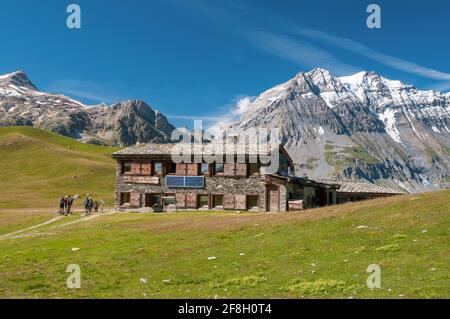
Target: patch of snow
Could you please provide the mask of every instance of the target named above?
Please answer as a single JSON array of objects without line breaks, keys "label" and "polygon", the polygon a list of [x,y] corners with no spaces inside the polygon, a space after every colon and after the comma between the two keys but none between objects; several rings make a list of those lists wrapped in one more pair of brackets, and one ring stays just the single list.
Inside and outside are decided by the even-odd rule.
[{"label": "patch of snow", "polygon": [[8,94],[7,95],[11,97],[20,97],[23,95],[16,91],[10,91],[6,93]]},{"label": "patch of snow", "polygon": [[13,73],[9,73],[11,74],[0,75],[0,80],[8,79],[9,78],[13,75],[15,74]]},{"label": "patch of snow", "polygon": [[432,129],[435,133],[440,134],[441,133],[437,127],[436,126],[432,126]]},{"label": "patch of snow", "polygon": [[321,91],[320,96],[325,102],[330,109],[333,109],[334,105],[334,103],[333,103],[336,99],[336,93],[334,92],[322,92]]},{"label": "patch of snow", "polygon": [[344,84],[347,84],[350,88],[354,88],[359,86],[363,81],[364,77],[365,76],[367,72],[366,71],[362,71],[355,74],[348,76],[339,77],[338,79]]},{"label": "patch of snow", "polygon": [[399,132],[396,126],[396,122],[395,117],[396,111],[391,109],[388,109],[384,112],[379,114],[380,119],[385,125],[386,132],[390,135],[392,139],[398,143],[402,143],[401,141]]},{"label": "patch of snow", "polygon": [[279,95],[275,97],[271,97],[267,100],[269,100],[270,103],[271,101],[270,105],[273,101],[274,102],[280,99],[282,96],[284,92],[279,93],[281,94],[277,94]]},{"label": "patch of snow", "polygon": [[324,135],[325,133],[325,132],[322,126],[320,126],[319,125],[318,132],[320,135]]},{"label": "patch of snow", "polygon": [[306,98],[311,98],[317,95],[313,94],[315,93],[309,92],[302,95],[302,96]]},{"label": "patch of snow", "polygon": [[51,95],[49,94],[44,92],[34,91],[32,92],[34,93],[32,94],[41,96],[46,95]]},{"label": "patch of snow", "polygon": [[23,88],[21,87],[19,87],[13,84],[9,84],[9,87],[18,92],[23,93],[24,93]]},{"label": "patch of snow", "polygon": [[404,86],[402,82],[397,80],[391,80],[384,78],[382,78],[385,83],[389,88],[394,89],[400,89]]}]

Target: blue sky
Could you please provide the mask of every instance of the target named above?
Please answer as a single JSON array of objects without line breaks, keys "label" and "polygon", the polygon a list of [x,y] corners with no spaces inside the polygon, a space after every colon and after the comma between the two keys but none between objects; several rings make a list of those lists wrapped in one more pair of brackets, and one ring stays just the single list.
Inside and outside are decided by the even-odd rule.
[{"label": "blue sky", "polygon": [[[194,118],[204,119],[206,127],[218,121],[237,117],[236,104],[245,107],[246,98],[258,95],[263,91],[293,77],[296,73],[323,66],[337,75],[346,75],[362,70],[373,70],[386,77],[413,84],[420,88],[446,91],[450,89],[449,38],[450,2],[440,0],[412,1],[388,0],[305,1],[159,0],[98,1],[86,0],[52,0],[34,1],[15,0],[2,3],[0,13],[0,74],[23,69],[41,90],[66,94],[88,104],[104,102],[108,104],[127,99],[142,99],[165,114],[175,126],[185,125],[192,126]],[[82,12],[82,27],[79,31],[66,28],[66,7],[71,3],[80,4]],[[374,30],[366,27],[366,6],[371,3],[380,4],[382,12],[382,28]]]}]

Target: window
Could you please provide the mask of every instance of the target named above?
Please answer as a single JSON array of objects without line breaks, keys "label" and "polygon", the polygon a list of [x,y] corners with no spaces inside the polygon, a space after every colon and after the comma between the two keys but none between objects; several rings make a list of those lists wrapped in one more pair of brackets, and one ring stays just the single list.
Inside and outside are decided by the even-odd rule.
[{"label": "window", "polygon": [[120,196],[120,203],[121,205],[128,204],[130,203],[130,199],[131,197],[130,193],[121,193]]},{"label": "window", "polygon": [[176,172],[176,164],[174,163],[168,163],[167,168],[168,166],[168,174],[175,174]]},{"label": "window", "polygon": [[223,174],[224,172],[224,164],[222,163],[216,163],[215,166],[215,174]]},{"label": "window", "polygon": [[126,173],[130,173],[131,171],[131,162],[123,162],[122,165],[122,174]]},{"label": "window", "polygon": [[259,200],[259,196],[257,195],[247,195],[247,210],[258,209]]},{"label": "window", "polygon": [[209,172],[209,164],[207,163],[202,163],[201,166],[201,174],[208,174]]},{"label": "window", "polygon": [[153,194],[146,194],[145,197],[145,206],[148,207],[152,207],[156,205],[159,206],[161,206],[162,202],[161,201],[162,197],[161,194],[157,193]]},{"label": "window", "polygon": [[165,194],[163,198],[162,199],[164,208],[170,205],[175,205],[175,194]]},{"label": "window", "polygon": [[209,196],[207,195],[199,195],[198,198],[199,208],[209,208]]},{"label": "window", "polygon": [[159,174],[163,174],[163,166],[162,162],[155,162],[154,165],[154,174],[157,175]]},{"label": "window", "polygon": [[260,167],[258,163],[250,163],[249,166],[249,174],[250,176],[254,175],[255,176],[259,176],[260,172]]},{"label": "window", "polygon": [[223,195],[213,195],[213,207],[216,208],[223,208]]}]

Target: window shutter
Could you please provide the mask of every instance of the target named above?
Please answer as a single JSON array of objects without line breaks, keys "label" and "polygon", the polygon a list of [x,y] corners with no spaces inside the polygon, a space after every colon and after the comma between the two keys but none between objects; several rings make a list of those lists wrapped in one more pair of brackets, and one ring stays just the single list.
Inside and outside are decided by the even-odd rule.
[{"label": "window shutter", "polygon": [[193,164],[187,164],[187,175],[190,176],[197,176],[199,171],[199,165],[195,163]]},{"label": "window shutter", "polygon": [[177,194],[179,193],[175,194],[176,206],[178,208],[182,209],[186,208],[186,194]]},{"label": "window shutter", "polygon": [[224,194],[223,205],[225,210],[226,209],[231,209],[231,210],[235,209],[235,196],[231,194]]},{"label": "window shutter", "polygon": [[236,164],[236,176],[245,177],[247,176],[247,164],[243,163],[244,164]]},{"label": "window shutter", "polygon": [[151,170],[152,166],[151,163],[143,163],[141,166],[141,171],[142,175],[150,175],[152,174]]},{"label": "window shutter", "polygon": [[245,210],[247,209],[246,202],[246,195],[236,195],[235,198],[235,209],[238,210]]},{"label": "window shutter", "polygon": [[187,195],[186,193],[186,198],[187,208],[190,208],[197,209],[197,194],[193,193],[188,193]]},{"label": "window shutter", "polygon": [[139,163],[131,163],[131,174],[134,175],[140,175],[141,173],[141,164]]},{"label": "window shutter", "polygon": [[187,172],[187,164],[181,163],[177,163],[176,166],[176,175],[185,176]]},{"label": "window shutter", "polygon": [[224,176],[235,176],[235,165],[234,163],[230,163],[228,164],[224,164]]}]

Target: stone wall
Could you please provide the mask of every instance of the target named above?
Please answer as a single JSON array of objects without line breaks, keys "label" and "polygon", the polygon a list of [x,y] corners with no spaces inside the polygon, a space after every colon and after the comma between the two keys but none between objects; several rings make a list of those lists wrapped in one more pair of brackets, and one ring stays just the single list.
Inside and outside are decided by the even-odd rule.
[{"label": "stone wall", "polygon": [[287,203],[287,189],[285,185],[281,184],[279,186],[279,198],[280,210],[281,212],[285,212],[288,210]]},{"label": "stone wall", "polygon": [[[178,208],[193,209],[197,207],[197,195],[204,194],[224,195],[224,205],[226,209],[246,210],[246,195],[259,195],[260,203],[260,210],[265,212],[265,183],[261,178],[253,177],[229,177],[221,176],[205,177],[205,188],[169,188],[165,186],[164,178],[160,178],[159,183],[156,183],[156,177],[152,176],[130,176],[121,174],[121,165],[117,162],[116,169],[116,198],[115,205],[116,209],[120,209],[120,193],[125,192],[131,193],[131,201],[130,205],[134,207],[145,207],[145,193],[156,193],[175,194]],[[198,169],[198,164],[196,167],[187,165],[186,172],[194,174],[194,170]]]}]

